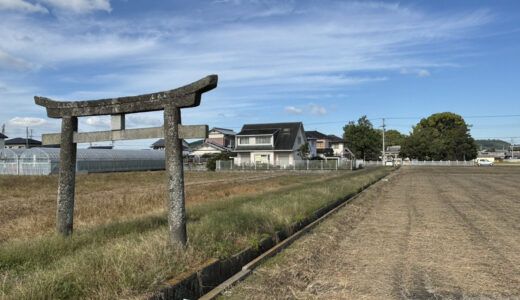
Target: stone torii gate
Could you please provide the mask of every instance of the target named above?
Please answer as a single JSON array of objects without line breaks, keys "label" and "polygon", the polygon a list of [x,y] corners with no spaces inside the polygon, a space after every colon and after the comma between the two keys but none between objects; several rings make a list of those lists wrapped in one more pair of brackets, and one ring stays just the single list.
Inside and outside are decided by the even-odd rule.
[{"label": "stone torii gate", "polygon": [[[211,75],[190,84],[173,90],[136,96],[97,100],[70,102],[55,101],[48,98],[35,96],[35,103],[46,108],[48,117],[62,119],[61,134],[43,134],[42,139],[42,144],[61,144],[56,219],[56,229],[60,234],[67,236],[73,233],[73,221],[77,143],[154,138],[165,138],[166,165],[169,238],[172,243],[180,243],[185,246],[187,239],[186,230],[185,200],[182,149],[182,139],[193,138],[206,138],[208,134],[208,125],[181,126],[181,108],[197,107],[200,103],[202,94],[217,87],[218,75]],[[132,113],[155,111],[164,110],[164,126],[152,128],[134,129],[125,129],[125,114]],[[98,132],[78,133],[78,117],[93,116],[98,115],[111,115],[111,130]]]}]

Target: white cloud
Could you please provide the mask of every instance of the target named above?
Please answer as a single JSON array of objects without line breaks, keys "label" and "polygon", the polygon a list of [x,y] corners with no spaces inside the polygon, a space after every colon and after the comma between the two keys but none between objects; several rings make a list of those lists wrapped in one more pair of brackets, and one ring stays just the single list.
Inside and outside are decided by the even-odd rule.
[{"label": "white cloud", "polygon": [[298,114],[296,115],[302,114],[321,115],[325,115],[328,113],[326,108],[315,104],[313,103],[309,103],[303,108],[298,108],[294,106],[285,106],[284,111],[290,114]]},{"label": "white cloud", "polygon": [[284,112],[285,111],[292,114],[302,114],[303,112],[303,110],[295,107],[293,106],[288,106],[284,108]]},{"label": "white cloud", "polygon": [[0,49],[0,67],[3,67],[11,69],[17,69],[21,70],[33,68],[34,66],[33,64],[20,58],[15,57],[5,52]]},{"label": "white cloud", "polygon": [[110,125],[110,121],[107,117],[91,116],[93,117],[89,117],[85,120],[85,124],[86,124],[93,127],[102,128],[109,127]]},{"label": "white cloud", "polygon": [[309,103],[308,105],[310,113],[316,115],[325,115],[328,113],[325,107],[322,107],[317,105],[313,103]]},{"label": "white cloud", "polygon": [[427,77],[431,75],[429,71],[425,69],[421,69],[411,70],[404,68],[402,70],[401,68],[400,74],[406,75],[409,74],[415,74],[419,77]]},{"label": "white cloud", "polygon": [[26,128],[27,126],[30,130],[29,134],[33,134],[33,138],[39,139],[42,133],[59,132],[60,126],[60,122],[57,120],[48,120],[40,118],[34,117],[15,117],[7,121],[6,126],[6,135],[12,138],[17,136],[24,137],[26,136]]},{"label": "white cloud", "polygon": [[25,127],[29,127],[42,126],[48,124],[49,121],[46,120],[41,118],[29,117],[16,117],[11,119],[6,123],[11,126]]},{"label": "white cloud", "polygon": [[72,11],[76,13],[84,13],[96,10],[100,10],[110,12],[111,8],[110,1],[108,0],[37,0],[47,4],[55,8]]},{"label": "white cloud", "polygon": [[162,112],[152,112],[150,113],[133,114],[126,116],[126,120],[128,127],[137,127],[156,126],[160,126],[163,124],[164,118]]},{"label": "white cloud", "polygon": [[44,13],[48,13],[48,10],[44,7],[37,3],[33,4],[23,0],[0,0],[0,10],[10,10],[26,12],[31,13],[37,12]]},{"label": "white cloud", "polygon": [[425,77],[430,76],[430,72],[428,70],[422,69],[417,72],[417,73],[419,77]]}]

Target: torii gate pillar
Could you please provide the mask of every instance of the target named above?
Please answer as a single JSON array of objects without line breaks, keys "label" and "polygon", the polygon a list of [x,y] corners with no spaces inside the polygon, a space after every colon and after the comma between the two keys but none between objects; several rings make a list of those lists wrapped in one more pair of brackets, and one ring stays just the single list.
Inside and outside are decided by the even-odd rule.
[{"label": "torii gate pillar", "polygon": [[[58,233],[67,236],[73,233],[73,225],[76,161],[77,143],[154,138],[165,137],[166,159],[167,194],[169,237],[171,243],[185,245],[187,241],[182,145],[182,139],[189,138],[206,138],[208,133],[208,125],[181,126],[181,108],[197,107],[200,103],[202,93],[214,89],[217,85],[218,79],[217,75],[211,75],[185,86],[172,90],[156,93],[130,97],[72,102],[62,102],[35,96],[35,103],[46,108],[48,117],[62,119],[62,134],[43,134],[42,139],[42,144],[61,144],[58,192],[56,218],[56,228]],[[125,130],[124,123],[124,114],[153,111],[164,110],[164,127]],[[97,115],[112,115],[112,127],[110,131],[84,133],[78,133],[78,117],[91,116]]]},{"label": "torii gate pillar", "polygon": [[178,124],[181,124],[181,117],[179,108],[172,106],[166,106],[164,110],[164,132],[166,165],[168,208],[168,215],[169,237],[171,241],[180,241],[183,245],[187,243],[186,223],[185,200],[184,184],[183,163],[182,150],[183,152],[182,140],[179,135]]}]

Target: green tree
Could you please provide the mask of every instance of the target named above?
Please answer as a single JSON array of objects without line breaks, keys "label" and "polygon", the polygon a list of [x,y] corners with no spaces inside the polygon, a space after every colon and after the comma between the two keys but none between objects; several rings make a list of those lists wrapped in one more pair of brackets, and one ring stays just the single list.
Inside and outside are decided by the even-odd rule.
[{"label": "green tree", "polygon": [[409,137],[404,140],[401,149],[401,156],[425,160],[468,160],[477,157],[477,150],[475,142],[469,133],[469,127],[461,116],[450,112],[432,114],[429,118],[424,118],[414,127],[412,132]]},{"label": "green tree", "polygon": [[346,141],[349,148],[358,158],[363,158],[367,160],[377,160],[380,156],[382,145],[382,141],[381,134],[375,129],[373,127],[372,123],[364,116],[358,119],[357,124],[351,121],[343,127],[344,133],[342,138]]},{"label": "green tree", "polygon": [[402,135],[399,131],[392,129],[385,131],[385,146],[389,146],[402,145],[402,144],[407,136],[403,134]]},{"label": "green tree", "polygon": [[308,159],[308,158],[310,151],[309,147],[307,143],[305,143],[298,148],[297,153],[300,157],[300,158],[304,159]]}]

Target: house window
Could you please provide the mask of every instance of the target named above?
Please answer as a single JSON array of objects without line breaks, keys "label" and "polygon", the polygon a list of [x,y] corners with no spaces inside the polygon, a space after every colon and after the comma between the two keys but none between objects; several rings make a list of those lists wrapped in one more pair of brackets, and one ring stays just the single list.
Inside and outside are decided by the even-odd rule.
[{"label": "house window", "polygon": [[302,142],[301,141],[301,137],[297,137],[297,144],[301,144]]},{"label": "house window", "polygon": [[269,136],[260,136],[255,138],[256,140],[256,144],[271,144],[271,137]]},{"label": "house window", "polygon": [[245,145],[249,144],[249,137],[239,137],[239,144],[247,144]]}]

